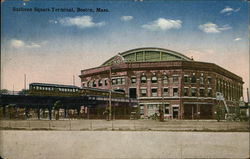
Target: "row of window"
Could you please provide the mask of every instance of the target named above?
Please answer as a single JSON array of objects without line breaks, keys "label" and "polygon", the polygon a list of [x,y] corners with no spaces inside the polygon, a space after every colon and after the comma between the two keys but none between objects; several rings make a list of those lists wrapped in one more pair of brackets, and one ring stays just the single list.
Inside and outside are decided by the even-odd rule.
[{"label": "row of window", "polygon": [[92,82],[88,81],[85,85],[85,83],[82,84],[83,87],[98,87],[96,86],[101,87],[104,85],[106,86],[108,85],[108,79],[106,79],[105,78],[104,83],[103,85],[103,81],[100,79],[101,80],[96,80],[98,81],[94,80]]},{"label": "row of window", "polygon": [[[184,75],[184,79],[183,77],[184,83],[193,83],[193,84],[197,83],[198,79],[200,82],[200,84],[205,84],[205,79],[203,76],[203,75],[199,78],[196,77],[194,73],[191,77]],[[94,80],[91,82],[87,82],[87,87],[99,87],[103,86],[102,80],[101,79],[96,82],[96,80]],[[118,78],[112,78],[112,85],[121,85],[125,84],[125,78],[120,77]],[[146,75],[142,75],[140,79],[140,83],[145,84],[147,83],[147,79]],[[167,75],[163,75],[165,76],[162,76],[162,80],[164,84],[170,83],[169,82],[169,78]],[[179,83],[179,75],[172,75],[173,83]],[[151,83],[158,83],[159,80],[157,76],[155,75],[151,77]],[[131,84],[135,84],[137,81],[136,77],[131,77],[130,82],[131,80]],[[211,84],[212,82],[212,78],[207,76],[206,81],[207,84]],[[104,81],[104,85],[107,86],[108,84],[108,79],[105,79]],[[85,84],[82,85],[85,86]]]},{"label": "row of window", "polygon": [[[194,96],[194,97],[198,96],[198,93],[197,88],[191,88],[191,90],[190,92],[190,88],[184,88],[183,92],[183,96]],[[153,97],[157,97],[158,95],[158,88],[151,88],[151,96]],[[140,90],[140,95],[141,97],[145,97],[149,96],[147,94],[147,89],[145,88],[141,89]],[[171,95],[169,93],[169,88],[163,88],[163,96],[167,96]],[[173,96],[178,96],[179,92],[178,88],[173,88],[172,95]],[[204,97],[205,95],[205,89],[201,88],[199,90],[199,95],[200,97]],[[206,91],[208,97],[212,97],[212,89],[207,89],[207,93]]]},{"label": "row of window", "polygon": [[37,86],[33,86],[32,89],[35,90],[49,91],[53,91],[57,90],[63,92],[76,92],[79,90],[75,88],[61,88],[47,87]]}]

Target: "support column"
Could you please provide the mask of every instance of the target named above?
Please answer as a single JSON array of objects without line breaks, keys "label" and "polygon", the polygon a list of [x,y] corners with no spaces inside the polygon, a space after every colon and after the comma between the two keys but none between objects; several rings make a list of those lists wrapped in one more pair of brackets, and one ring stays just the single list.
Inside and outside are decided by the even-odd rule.
[{"label": "support column", "polygon": [[67,106],[64,106],[64,118],[67,118]]},{"label": "support column", "polygon": [[79,119],[80,117],[80,106],[78,106],[77,109],[77,115]]},{"label": "support column", "polygon": [[38,119],[39,121],[40,119],[40,106],[38,105],[37,113]]},{"label": "support column", "polygon": [[6,105],[4,105],[3,108],[3,118],[6,119]]},{"label": "support column", "polygon": [[29,117],[29,108],[27,108],[26,104],[25,107],[25,115],[26,121]]},{"label": "support column", "polygon": [[52,118],[52,109],[50,105],[48,109],[49,111],[49,120],[53,119]]}]

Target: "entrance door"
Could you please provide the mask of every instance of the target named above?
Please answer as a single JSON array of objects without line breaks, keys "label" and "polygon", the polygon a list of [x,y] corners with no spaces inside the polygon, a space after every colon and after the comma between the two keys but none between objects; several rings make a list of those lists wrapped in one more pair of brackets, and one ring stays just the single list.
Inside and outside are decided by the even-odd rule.
[{"label": "entrance door", "polygon": [[129,97],[132,98],[136,98],[137,97],[136,93],[137,95],[136,90],[136,88],[129,88]]},{"label": "entrance door", "polygon": [[197,116],[197,105],[195,104],[185,104],[184,107],[184,119],[195,119]]},{"label": "entrance door", "polygon": [[173,118],[176,119],[178,118],[179,107],[173,107]]}]

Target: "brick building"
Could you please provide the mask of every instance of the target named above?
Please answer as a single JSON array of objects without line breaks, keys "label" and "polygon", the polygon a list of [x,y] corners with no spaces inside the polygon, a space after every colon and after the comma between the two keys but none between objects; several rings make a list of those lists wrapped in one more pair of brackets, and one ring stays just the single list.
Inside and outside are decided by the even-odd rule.
[{"label": "brick building", "polygon": [[214,110],[216,103],[216,92],[220,92],[224,94],[225,99],[229,106],[236,106],[243,94],[243,82],[242,78],[227,70],[213,63],[201,62],[196,61],[184,55],[174,51],[160,48],[138,48],[121,53],[111,58],[98,67],[84,70],[82,70],[80,76],[83,87],[93,87],[107,89],[111,89],[125,92],[128,97],[137,98],[139,101],[140,112],[142,117],[148,117],[158,112],[161,105],[163,106],[164,112],[165,118],[193,119],[197,118],[202,119],[209,119],[214,118]]}]

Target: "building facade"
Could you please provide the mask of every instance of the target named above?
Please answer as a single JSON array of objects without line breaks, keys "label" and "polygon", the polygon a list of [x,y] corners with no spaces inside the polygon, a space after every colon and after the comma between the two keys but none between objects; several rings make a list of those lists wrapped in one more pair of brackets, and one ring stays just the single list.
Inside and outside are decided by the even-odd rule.
[{"label": "building facade", "polygon": [[216,92],[222,92],[227,103],[230,107],[237,106],[238,102],[243,95],[243,82],[242,78],[227,70],[215,64],[211,63],[194,61],[194,60],[184,55],[174,51],[160,48],[138,48],[121,53],[111,58],[98,67],[84,70],[82,70],[80,76],[83,87],[92,87],[106,89],[110,89],[125,92],[128,97],[138,99],[139,103],[141,117],[147,118],[159,112],[160,106],[163,106],[164,116],[165,118],[178,119],[210,119],[215,118]]}]

